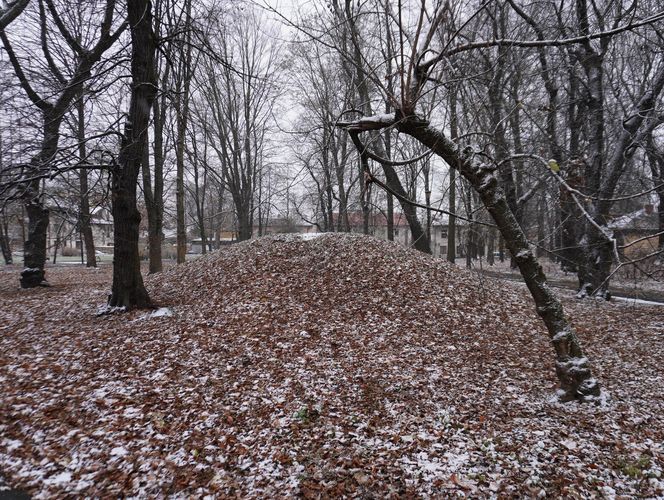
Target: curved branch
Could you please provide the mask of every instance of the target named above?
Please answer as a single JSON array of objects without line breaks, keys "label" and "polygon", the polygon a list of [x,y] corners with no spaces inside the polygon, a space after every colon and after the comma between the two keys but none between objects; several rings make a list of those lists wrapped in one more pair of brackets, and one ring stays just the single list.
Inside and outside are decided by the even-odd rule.
[{"label": "curved branch", "polygon": [[0,31],[4,30],[25,8],[28,4],[30,0],[15,0],[17,1],[8,4],[4,9],[0,9]]},{"label": "curved branch", "polygon": [[45,0],[48,8],[59,31],[67,43],[72,49],[74,52],[80,56],[84,55],[85,50],[75,38],[71,34],[64,24],[62,20],[56,10],[52,0]]},{"label": "curved branch", "polygon": [[475,219],[469,219],[459,215],[456,213],[452,213],[446,210],[418,203],[402,196],[390,188],[384,183],[369,173],[367,176],[367,182],[374,183],[387,192],[391,194],[401,201],[416,207],[448,215],[453,216],[457,219],[460,219],[471,224],[477,224],[493,228],[498,228],[495,224],[479,221]]},{"label": "curved branch", "polygon": [[38,4],[39,8],[40,26],[40,32],[41,46],[49,68],[60,84],[64,85],[68,82],[57,66],[51,54],[48,44],[47,32],[48,32],[45,12],[43,4],[43,0],[39,0]]},{"label": "curved branch", "polygon": [[537,40],[526,40],[504,39],[480,41],[464,44],[442,52],[438,56],[423,63],[419,66],[419,70],[423,73],[428,72],[432,67],[443,59],[459,53],[477,49],[501,46],[530,48],[537,47],[557,47],[569,45],[588,43],[590,40],[601,39],[614,36],[621,33],[660,21],[664,18],[664,10],[642,20],[625,25],[609,30],[571,38],[561,39]]},{"label": "curved branch", "polygon": [[42,111],[48,111],[53,105],[41,98],[31,86],[25,74],[9,40],[4,31],[0,30],[0,37],[13,67],[21,85],[31,101]]}]

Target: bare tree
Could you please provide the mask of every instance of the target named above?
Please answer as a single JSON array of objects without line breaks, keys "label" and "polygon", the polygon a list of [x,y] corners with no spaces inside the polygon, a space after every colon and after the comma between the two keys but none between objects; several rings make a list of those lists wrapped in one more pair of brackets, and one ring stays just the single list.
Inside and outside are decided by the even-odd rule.
[{"label": "bare tree", "polygon": [[4,30],[12,21],[18,17],[28,4],[30,0],[15,0],[0,7],[0,31]]},{"label": "bare tree", "polygon": [[128,20],[131,30],[132,55],[131,60],[131,95],[128,115],[125,123],[118,163],[112,170],[112,206],[114,222],[114,259],[112,291],[109,300],[109,307],[121,307],[127,309],[149,307],[150,301],[141,276],[139,251],[138,247],[140,215],[136,205],[137,184],[147,142],[149,118],[157,87],[157,81],[155,67],[155,55],[157,43],[153,28],[151,4],[149,0],[137,0],[128,3]]},{"label": "bare tree", "polygon": [[209,40],[225,63],[209,60],[204,63],[199,82],[201,97],[209,109],[210,125],[206,128],[207,138],[217,157],[220,167],[220,176],[234,203],[239,241],[249,239],[252,235],[257,190],[263,166],[267,132],[277,95],[274,74],[277,63],[278,49],[259,28],[261,18],[257,11],[246,6],[240,17],[239,11],[227,12],[228,25],[219,26],[216,37]]},{"label": "bare tree", "polygon": [[[96,257],[91,222],[88,176],[88,172],[86,168],[79,169],[79,230],[83,237],[83,241],[81,247],[81,253],[85,247],[86,267],[96,267]],[[79,160],[82,164],[86,163],[88,156],[86,145],[85,116],[85,109],[84,92],[82,92],[76,104],[77,118],[77,136],[79,152]]]},{"label": "bare tree", "polygon": [[[28,77],[11,41],[4,31],[0,31],[0,38],[8,55],[16,76],[29,100],[41,112],[42,130],[42,141],[39,150],[25,167],[22,190],[22,198],[29,221],[27,238],[24,247],[24,260],[25,268],[21,274],[21,287],[26,288],[38,286],[45,280],[44,265],[46,258],[46,233],[50,214],[44,204],[41,189],[41,180],[45,173],[49,173],[58,150],[61,123],[72,102],[80,93],[84,84],[92,75],[92,69],[107,49],[111,47],[125,29],[124,22],[113,32],[113,25],[115,10],[115,0],[105,1],[104,12],[96,40],[79,41],[65,23],[52,0],[44,0],[51,16],[49,23],[44,5],[40,0],[39,5],[41,49],[53,80],[50,85],[57,90],[52,92],[54,98],[50,100],[39,94]],[[67,75],[56,63],[51,54],[52,49],[47,35],[50,31],[50,22],[54,25],[75,62],[73,68]]]},{"label": "bare tree", "polygon": [[[142,186],[148,222],[149,273],[161,272],[163,267],[162,258],[163,223],[164,213],[164,168],[166,153],[165,136],[164,132],[167,114],[169,95],[167,90],[170,80],[171,64],[167,59],[171,58],[172,44],[164,43],[155,58],[156,71],[159,84],[159,88],[163,90],[155,99],[153,103],[153,169],[150,168],[150,157],[149,144],[146,144],[142,166]],[[170,25],[164,11],[170,8],[170,2],[166,0],[156,0],[155,5],[155,36],[162,38],[167,38],[174,27]]]},{"label": "bare tree", "polygon": [[[414,56],[409,58],[400,69],[401,79],[399,105],[394,114],[366,117],[340,124],[347,129],[358,149],[379,160],[377,155],[370,152],[360,138],[361,134],[373,130],[395,129],[412,137],[427,147],[460,173],[477,192],[484,205],[493,218],[518,266],[534,300],[538,312],[549,332],[556,356],[556,370],[560,383],[563,399],[587,400],[597,397],[600,391],[598,382],[592,377],[588,360],[582,350],[575,333],[565,316],[560,302],[547,285],[545,276],[536,258],[509,202],[498,181],[496,163],[483,161],[471,148],[465,148],[450,140],[444,132],[419,116],[416,109],[419,100],[427,84],[432,78],[432,71],[449,51],[432,49],[433,33],[446,14],[439,8],[431,19],[428,32],[417,31],[411,38]],[[437,55],[427,58],[423,56],[430,51]],[[473,47],[481,47],[486,44],[469,44]],[[366,175],[371,179],[372,173],[367,170]]]}]

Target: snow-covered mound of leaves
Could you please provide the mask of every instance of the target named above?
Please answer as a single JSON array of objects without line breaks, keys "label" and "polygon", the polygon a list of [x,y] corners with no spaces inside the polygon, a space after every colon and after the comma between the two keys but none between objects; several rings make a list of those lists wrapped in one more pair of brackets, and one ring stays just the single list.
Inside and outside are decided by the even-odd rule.
[{"label": "snow-covered mound of leaves", "polygon": [[414,496],[664,496],[662,473],[664,430],[663,332],[662,308],[589,303],[565,304],[612,400],[604,407],[550,402],[555,386],[551,346],[526,294],[518,285],[490,280],[396,245],[361,236],[328,235],[305,241],[295,236],[275,236],[233,246],[147,279],[152,298],[166,309],[95,318],[94,308],[103,302],[109,271],[51,269],[52,289],[17,293],[4,275],[0,284],[2,330],[0,372],[0,472],[8,483],[40,496],[216,496],[267,497]]}]

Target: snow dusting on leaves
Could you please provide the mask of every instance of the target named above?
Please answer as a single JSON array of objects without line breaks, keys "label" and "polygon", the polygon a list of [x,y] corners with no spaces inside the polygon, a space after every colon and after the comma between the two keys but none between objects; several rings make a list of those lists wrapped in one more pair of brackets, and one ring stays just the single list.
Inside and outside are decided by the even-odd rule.
[{"label": "snow dusting on leaves", "polygon": [[551,345],[525,291],[517,285],[481,277],[425,255],[367,237],[326,235],[307,240],[290,236],[275,236],[233,246],[145,279],[153,299],[162,309],[96,316],[110,286],[110,267],[98,271],[69,267],[49,268],[50,287],[16,292],[16,272],[0,272],[0,475],[0,479],[39,498],[135,496],[304,497],[374,496],[567,497],[655,497],[663,495],[664,390],[661,307],[575,302],[567,296],[564,303],[601,381],[613,398],[602,406],[552,403],[556,383]]}]

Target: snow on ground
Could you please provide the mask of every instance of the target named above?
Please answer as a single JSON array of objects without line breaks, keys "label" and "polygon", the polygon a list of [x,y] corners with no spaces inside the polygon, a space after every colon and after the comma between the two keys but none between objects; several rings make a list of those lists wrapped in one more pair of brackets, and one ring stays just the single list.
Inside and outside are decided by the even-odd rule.
[{"label": "snow on ground", "polygon": [[[660,261],[652,264],[642,264],[640,267],[649,271],[653,277],[649,277],[635,271],[633,266],[627,265],[613,275],[610,281],[611,288],[618,288],[637,295],[641,292],[651,292],[660,293],[664,292],[664,266]],[[549,279],[564,282],[578,289],[578,279],[576,273],[562,271],[560,264],[545,257],[540,259],[540,263]],[[511,276],[518,275],[518,270],[510,268],[510,260],[507,256],[502,263],[497,256],[493,265],[489,265],[484,258],[472,262],[472,269],[479,271],[486,271]],[[465,267],[465,258],[458,258],[455,263],[460,267]]]},{"label": "snow on ground", "polygon": [[656,497],[664,495],[664,440],[663,319],[660,307],[566,301],[566,305],[601,382],[612,398],[603,406],[560,404],[552,399],[556,385],[550,344],[522,286],[486,278],[392,244],[365,237],[325,235],[308,241],[289,237],[272,237],[230,247],[146,279],[154,301],[170,313],[147,314],[143,311],[97,317],[110,285],[110,269],[51,268],[47,276],[53,287],[17,292],[17,272],[0,272],[0,472],[10,486],[24,489],[40,499],[58,496],[179,496],[323,497],[470,496]]}]

